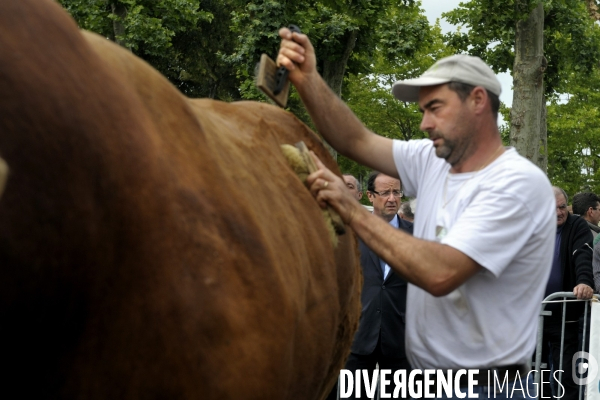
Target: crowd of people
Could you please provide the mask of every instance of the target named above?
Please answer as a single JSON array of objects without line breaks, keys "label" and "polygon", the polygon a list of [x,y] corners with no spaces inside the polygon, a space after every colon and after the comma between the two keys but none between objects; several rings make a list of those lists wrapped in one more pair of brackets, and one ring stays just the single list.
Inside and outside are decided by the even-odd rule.
[{"label": "crowd of people", "polygon": [[[600,258],[593,250],[593,235],[597,233],[600,203],[586,193],[574,196],[573,207],[581,216],[568,213],[568,196],[561,188],[552,187],[545,173],[513,148],[503,146],[497,124],[501,86],[492,69],[476,56],[456,55],[440,59],[420,77],[396,82],[391,91],[399,101],[417,102],[423,115],[420,127],[430,138],[410,141],[393,140],[371,132],[329,88],[317,70],[314,50],[308,36],[282,28],[279,32],[282,41],[276,63],[288,69],[290,77],[321,136],[340,153],[376,171],[368,180],[366,194],[373,207],[372,213],[360,204],[360,182],[349,174],[340,179],[314,157],[319,169],[306,179],[311,192],[322,207],[331,206],[359,237],[364,281],[361,318],[346,368],[371,370],[377,362],[388,369],[450,370],[477,369],[477,385],[472,389],[479,398],[531,398],[539,395],[528,372],[537,339],[538,315],[545,295],[558,291],[572,292],[578,300],[590,299],[594,290],[593,258]],[[571,367],[570,356],[582,336],[580,324],[582,302],[567,307],[565,333],[570,344],[562,349],[563,368]],[[558,369],[557,322],[562,316],[558,309],[544,328],[544,356],[550,368]],[[507,378],[502,393],[488,392],[490,372]],[[577,395],[570,374],[563,374],[566,399]],[[463,398],[462,379],[451,395],[445,393],[443,398]],[[418,204],[402,206],[401,197],[419,198]],[[559,396],[555,384],[539,397]]]}]

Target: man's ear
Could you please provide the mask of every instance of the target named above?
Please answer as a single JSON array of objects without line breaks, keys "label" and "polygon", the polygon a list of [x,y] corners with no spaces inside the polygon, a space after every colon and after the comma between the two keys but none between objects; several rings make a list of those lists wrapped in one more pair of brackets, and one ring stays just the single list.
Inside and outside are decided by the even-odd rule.
[{"label": "man's ear", "polygon": [[374,199],[373,201],[373,195],[372,193],[367,191],[367,196],[371,204],[372,202],[373,204]]},{"label": "man's ear", "polygon": [[469,96],[475,111],[478,115],[479,114],[483,113],[488,111],[486,109],[489,102],[489,97],[486,89],[480,86],[476,86],[471,92]]}]

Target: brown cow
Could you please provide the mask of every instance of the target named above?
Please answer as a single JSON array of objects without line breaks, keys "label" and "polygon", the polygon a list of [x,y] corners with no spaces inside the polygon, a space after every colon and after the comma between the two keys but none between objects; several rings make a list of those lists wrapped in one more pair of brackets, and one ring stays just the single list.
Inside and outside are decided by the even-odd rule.
[{"label": "brown cow", "polygon": [[9,166],[9,175],[0,203],[0,339],[4,369],[0,380],[3,399],[8,392],[22,398],[141,399],[320,399],[330,389],[347,353],[360,315],[360,277],[355,238],[349,230],[333,248],[318,205],[287,165],[279,145],[303,140],[331,168],[337,168],[316,136],[291,114],[269,105],[247,102],[230,104],[206,100],[188,100],[146,63],[98,36],[80,33],[73,21],[51,0],[3,0],[0,5],[0,156]]}]

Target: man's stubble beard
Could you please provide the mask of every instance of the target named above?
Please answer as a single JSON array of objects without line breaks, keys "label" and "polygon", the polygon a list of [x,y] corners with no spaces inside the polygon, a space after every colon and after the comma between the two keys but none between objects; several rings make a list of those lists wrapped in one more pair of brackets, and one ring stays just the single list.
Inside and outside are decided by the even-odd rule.
[{"label": "man's stubble beard", "polygon": [[[476,133],[468,127],[469,122],[462,123],[451,129],[455,132],[461,133],[457,139],[448,139],[444,134],[438,134],[434,136],[443,139],[443,144],[435,149],[436,151],[436,156],[444,159],[452,166],[462,162],[469,157],[475,152],[471,145],[473,139]],[[462,115],[458,116],[459,120],[463,117]]]}]

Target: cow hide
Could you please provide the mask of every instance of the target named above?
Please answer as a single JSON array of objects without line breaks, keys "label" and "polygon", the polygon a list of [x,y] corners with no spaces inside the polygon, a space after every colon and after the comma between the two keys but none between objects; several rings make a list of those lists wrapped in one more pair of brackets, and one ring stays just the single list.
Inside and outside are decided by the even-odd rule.
[{"label": "cow hide", "polygon": [[317,136],[291,114],[273,106],[254,102],[227,103],[186,98],[149,65],[102,37],[80,31],[66,13],[50,0],[5,0],[0,3],[0,155],[10,168],[0,207],[0,339],[4,368],[0,380],[4,395],[17,394],[15,398],[150,399],[320,399],[329,391],[347,355],[360,313],[360,274],[355,237],[350,229],[333,248],[319,206],[287,164],[279,146],[303,141],[332,169],[340,173]]}]

